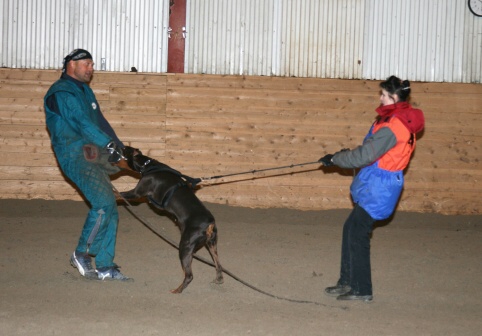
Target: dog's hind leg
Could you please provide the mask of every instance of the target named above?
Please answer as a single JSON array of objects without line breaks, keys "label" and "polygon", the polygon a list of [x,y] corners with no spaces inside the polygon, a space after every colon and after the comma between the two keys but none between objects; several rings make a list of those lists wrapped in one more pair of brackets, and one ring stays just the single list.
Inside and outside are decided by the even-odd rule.
[{"label": "dog's hind leg", "polygon": [[184,280],[178,288],[171,290],[171,293],[177,294],[182,292],[189,284],[193,280],[192,265],[193,256],[195,248],[195,244],[186,240],[182,239],[179,248],[179,255],[183,271],[184,271]]},{"label": "dog's hind leg", "polygon": [[221,284],[224,282],[223,278],[223,274],[222,267],[219,261],[217,250],[217,235],[216,228],[214,223],[209,225],[209,226],[206,232],[207,238],[206,246],[213,260],[215,266],[216,272],[216,277],[213,282],[217,284]]}]

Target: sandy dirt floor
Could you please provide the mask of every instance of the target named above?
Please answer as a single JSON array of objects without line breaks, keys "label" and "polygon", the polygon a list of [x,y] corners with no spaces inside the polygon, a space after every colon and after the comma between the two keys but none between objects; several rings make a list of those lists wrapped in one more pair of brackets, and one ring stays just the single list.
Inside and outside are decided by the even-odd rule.
[{"label": "sandy dirt floor", "polygon": [[[195,279],[181,295],[170,294],[169,290],[178,286],[183,276],[176,249],[170,246],[121,207],[116,260],[125,274],[136,280],[132,283],[89,281],[82,278],[69,263],[69,257],[75,247],[88,208],[84,202],[31,200],[0,200],[0,244],[2,251],[0,258],[0,335],[332,335],[482,335],[482,216],[451,216],[398,212],[392,220],[374,229],[372,244],[372,269],[375,299],[370,303],[356,302],[340,302],[323,294],[324,287],[335,284],[338,273],[342,225],[349,211],[299,211],[283,209],[250,209],[211,204],[206,204],[216,217],[219,231],[219,254],[224,267],[256,287],[275,295],[298,300],[309,300],[317,303],[295,303],[266,296],[247,287],[226,275],[224,285],[212,285],[215,273],[212,267],[196,260],[193,265]],[[178,241],[179,230],[170,220],[155,213],[146,204],[135,206],[135,211],[152,223],[158,231]],[[208,253],[203,250],[198,254],[208,258]]]}]

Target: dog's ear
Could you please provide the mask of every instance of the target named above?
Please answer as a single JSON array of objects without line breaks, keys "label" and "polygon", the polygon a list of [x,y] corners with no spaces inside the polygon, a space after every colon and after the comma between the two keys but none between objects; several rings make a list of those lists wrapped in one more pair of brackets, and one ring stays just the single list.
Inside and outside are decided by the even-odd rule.
[{"label": "dog's ear", "polygon": [[125,157],[130,157],[134,156],[136,151],[138,151],[138,149],[129,146],[125,146],[123,149],[123,153]]},{"label": "dog's ear", "polygon": [[125,146],[123,149],[123,154],[125,158],[128,168],[134,171],[136,171],[134,164],[134,157],[139,153],[141,152],[137,149],[130,146]]},{"label": "dog's ear", "polygon": [[131,147],[128,146],[128,151],[129,149],[130,156],[134,157],[139,155],[143,155],[143,154],[140,149]]}]

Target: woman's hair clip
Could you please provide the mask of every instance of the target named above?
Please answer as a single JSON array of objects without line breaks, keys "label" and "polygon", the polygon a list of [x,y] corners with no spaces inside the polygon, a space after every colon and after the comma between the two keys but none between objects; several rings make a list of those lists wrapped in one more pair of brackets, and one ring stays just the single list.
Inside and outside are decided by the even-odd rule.
[{"label": "woman's hair clip", "polygon": [[405,87],[401,89],[403,90],[409,90],[410,88],[410,86]]}]

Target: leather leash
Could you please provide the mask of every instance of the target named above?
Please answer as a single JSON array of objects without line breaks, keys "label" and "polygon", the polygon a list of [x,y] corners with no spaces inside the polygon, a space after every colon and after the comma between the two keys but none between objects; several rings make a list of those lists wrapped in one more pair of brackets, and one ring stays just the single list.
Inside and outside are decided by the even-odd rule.
[{"label": "leather leash", "polygon": [[214,179],[218,179],[220,178],[234,176],[248,174],[252,174],[265,171],[284,169],[289,168],[293,168],[299,166],[303,166],[307,165],[316,164],[322,165],[322,163],[318,161],[314,161],[312,162],[308,162],[283,166],[268,168],[251,170],[243,172],[227,174],[223,175],[219,175],[208,177],[203,177],[202,176],[201,181],[208,181]]},{"label": "leather leash", "polygon": [[[156,235],[170,245],[179,250],[179,245],[172,239],[161,233],[146,219],[141,216],[135,211],[133,210],[133,206],[126,200],[116,188],[112,185],[113,190],[126,204],[125,208],[137,219],[148,228]],[[250,288],[260,293],[276,299],[283,300],[295,303],[311,304],[328,307],[346,309],[343,307],[339,307],[328,305],[318,302],[306,300],[300,300],[287,298],[278,296],[267,292],[258,288],[243,280],[228,270],[222,267],[222,271],[237,281]],[[194,258],[212,267],[215,267],[214,263],[203,257],[193,253],[193,258]],[[304,165],[303,163],[298,165]]]}]

